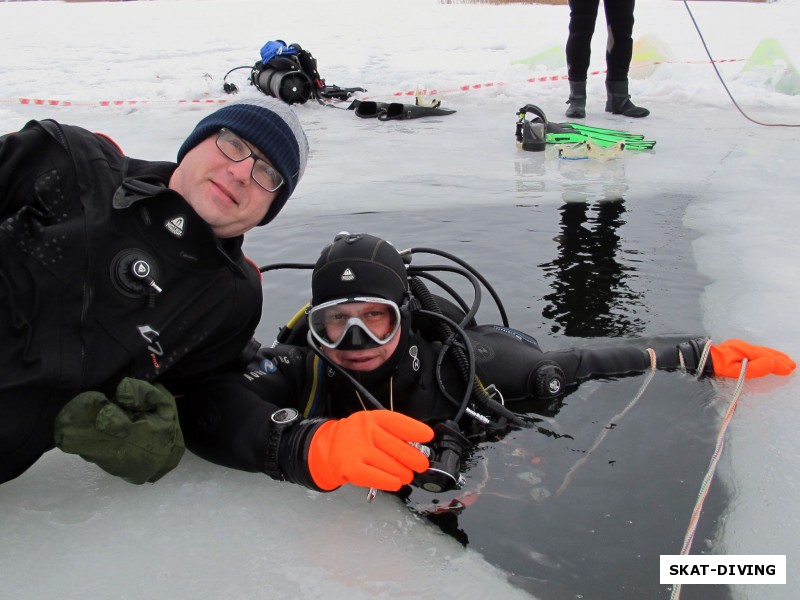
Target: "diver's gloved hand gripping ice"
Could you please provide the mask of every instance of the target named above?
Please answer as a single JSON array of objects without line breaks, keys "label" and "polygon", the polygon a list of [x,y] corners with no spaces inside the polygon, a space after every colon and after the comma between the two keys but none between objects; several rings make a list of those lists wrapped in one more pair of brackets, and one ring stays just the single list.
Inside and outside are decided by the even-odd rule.
[{"label": "diver's gloved hand gripping ice", "polygon": [[748,359],[745,377],[750,378],[760,377],[771,374],[787,376],[796,368],[796,364],[789,356],[784,353],[765,346],[756,346],[738,339],[732,339],[711,347],[710,351],[715,376],[734,377],[739,377],[743,360]]},{"label": "diver's gloved hand gripping ice", "polygon": [[398,491],[402,485],[411,483],[415,472],[424,472],[430,464],[424,454],[407,442],[425,443],[433,439],[434,432],[429,426],[402,414],[383,410],[374,410],[356,413],[344,419],[327,421],[314,433],[309,450],[308,467],[315,484],[323,490],[332,490],[346,483],[389,491]]}]

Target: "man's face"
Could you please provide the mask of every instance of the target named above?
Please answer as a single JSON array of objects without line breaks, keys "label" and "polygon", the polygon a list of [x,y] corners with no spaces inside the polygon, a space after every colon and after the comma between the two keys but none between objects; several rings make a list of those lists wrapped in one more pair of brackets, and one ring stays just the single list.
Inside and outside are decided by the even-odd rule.
[{"label": "man's face", "polygon": [[[171,177],[169,187],[181,194],[202,219],[207,222],[216,236],[222,238],[236,237],[255,227],[264,217],[279,191],[268,192],[252,179],[253,157],[237,162],[230,160],[216,145],[216,132],[187,153]],[[253,150],[260,159],[267,160],[258,151]]]},{"label": "man's face", "polygon": [[[394,331],[396,321],[393,314],[386,305],[370,302],[361,302],[357,303],[342,304],[326,309],[325,323],[329,339],[336,339],[343,333],[342,329],[349,318],[358,317],[377,337],[384,338]],[[390,341],[384,345],[371,348],[355,350],[344,350],[322,347],[323,351],[328,358],[338,365],[346,369],[358,371],[370,371],[378,368],[387,360],[397,348],[400,338],[399,328]]]},{"label": "man's face", "polygon": [[400,337],[399,333],[388,343],[382,346],[361,350],[340,350],[323,347],[322,350],[327,357],[338,365],[346,369],[357,371],[371,371],[378,368],[391,356],[399,344]]}]

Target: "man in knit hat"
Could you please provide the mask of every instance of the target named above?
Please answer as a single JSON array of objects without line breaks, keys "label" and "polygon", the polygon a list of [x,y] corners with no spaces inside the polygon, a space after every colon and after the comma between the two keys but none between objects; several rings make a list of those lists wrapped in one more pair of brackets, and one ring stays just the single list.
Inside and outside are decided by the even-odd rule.
[{"label": "man in knit hat", "polygon": [[55,444],[135,483],[155,480],[174,467],[184,450],[174,399],[159,387],[162,383],[177,394],[187,381],[224,366],[233,366],[246,354],[262,309],[260,275],[242,253],[243,233],[273,220],[294,191],[305,169],[309,145],[296,115],[282,102],[262,97],[226,105],[201,120],[178,151],[178,163],[144,161],[126,157],[111,140],[81,128],[49,120],[28,122],[20,131],[0,137],[0,373],[0,483],[19,476]]},{"label": "man in knit hat", "polygon": [[[308,145],[303,131],[293,111],[283,103],[269,98],[259,99],[233,104],[217,111],[200,121],[178,152],[178,167],[171,177],[169,186],[183,195],[195,211],[209,224],[216,235],[225,238],[240,235],[257,225],[263,225],[275,218],[290,197],[304,172],[308,154]],[[226,186],[225,181],[215,180],[216,170],[233,172],[238,170],[231,161],[247,174],[241,173],[242,186]]]}]

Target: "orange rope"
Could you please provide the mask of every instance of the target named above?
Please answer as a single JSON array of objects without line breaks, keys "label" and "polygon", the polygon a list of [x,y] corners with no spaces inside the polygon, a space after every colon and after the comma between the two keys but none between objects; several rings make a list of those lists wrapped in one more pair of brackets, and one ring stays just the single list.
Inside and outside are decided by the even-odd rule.
[{"label": "orange rope", "polygon": [[[748,359],[743,359],[740,374],[729,405],[718,432],[715,449],[705,476],[701,485],[700,490],[688,527],[680,554],[685,556],[689,553],[694,537],[704,502],[708,494],[713,477],[724,446],[724,436],[731,421],[737,405],[739,397],[743,388]],[[672,591],[671,600],[679,600],[681,584],[675,584]],[[698,373],[702,373],[704,361],[703,357]],[[707,351],[710,347],[711,341],[709,340],[706,346]],[[708,354],[704,351],[704,357]]]}]

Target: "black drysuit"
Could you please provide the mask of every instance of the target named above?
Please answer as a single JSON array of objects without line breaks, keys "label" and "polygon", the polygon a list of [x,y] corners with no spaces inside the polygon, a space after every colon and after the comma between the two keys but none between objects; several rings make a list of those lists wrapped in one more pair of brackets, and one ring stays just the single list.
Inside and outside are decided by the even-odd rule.
[{"label": "black drysuit", "polygon": [[[634,10],[635,0],[603,0],[608,38],[606,49],[607,81],[627,81],[633,48],[632,34],[634,22]],[[570,11],[569,32],[566,48],[566,56],[568,68],[568,77],[570,81],[586,81],[590,64],[591,42],[595,29],[600,0],[569,0]]]},{"label": "black drysuit", "polygon": [[109,138],[49,120],[29,123],[20,131],[0,138],[0,407],[0,483],[18,476],[53,446],[54,416],[78,393],[92,389],[112,395],[121,378],[127,376],[150,381],[159,380],[178,393],[184,381],[236,361],[251,338],[261,314],[262,296],[259,274],[241,254],[242,237],[220,241],[181,196],[167,187],[175,163],[142,161],[125,157]]},{"label": "black drysuit", "polygon": [[[270,415],[279,407],[295,407],[309,420],[293,427],[290,434],[281,436],[278,463],[283,478],[314,488],[305,459],[319,417],[342,418],[361,410],[372,408],[345,377],[333,370],[307,346],[278,345],[274,348],[262,348],[246,371],[223,373],[205,380],[185,397],[179,400],[181,423],[187,446],[193,452],[213,462],[236,469],[257,472],[271,471],[265,463],[272,426]],[[697,367],[706,339],[697,337],[683,336],[622,340],[600,347],[543,352],[534,338],[510,328],[483,324],[466,330],[475,352],[476,374],[484,386],[494,385],[510,408],[524,400],[536,400],[537,376],[543,367],[557,366],[563,373],[564,390],[590,378],[640,373],[650,368],[651,360],[647,348],[655,349],[657,368],[675,369],[681,366],[691,371]],[[453,418],[460,407],[442,393],[437,381],[439,376],[450,395],[461,401],[465,387],[465,378],[447,353],[438,376],[436,366],[441,345],[416,331],[408,335],[404,324],[398,349],[391,358],[391,368],[379,374],[361,374],[360,381],[384,407],[428,423]],[[470,416],[459,425],[468,432]],[[705,371],[713,373],[709,360]]]}]

